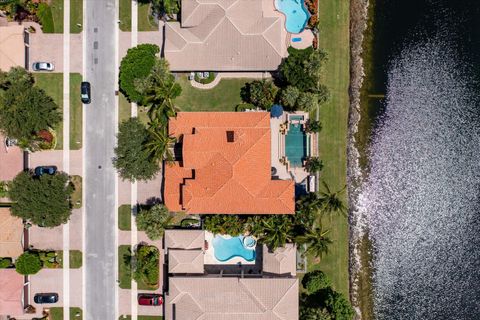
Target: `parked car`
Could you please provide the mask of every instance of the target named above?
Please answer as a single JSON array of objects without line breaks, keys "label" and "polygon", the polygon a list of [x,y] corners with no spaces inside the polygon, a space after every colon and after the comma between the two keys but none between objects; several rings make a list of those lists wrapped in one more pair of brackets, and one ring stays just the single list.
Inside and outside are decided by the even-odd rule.
[{"label": "parked car", "polygon": [[58,302],[58,299],[59,297],[57,293],[39,293],[34,296],[34,302],[38,304],[50,304]]},{"label": "parked car", "polygon": [[57,167],[55,166],[38,166],[40,167],[36,167],[34,171],[36,176],[41,176],[44,174],[54,175],[56,173],[57,169]]},{"label": "parked car", "polygon": [[82,82],[81,85],[81,99],[82,103],[87,104],[89,104],[91,101],[91,87],[89,82]]},{"label": "parked car", "polygon": [[139,294],[138,297],[138,301],[139,305],[150,306],[161,306],[163,303],[163,298],[158,294]]},{"label": "parked car", "polygon": [[46,62],[34,62],[32,66],[33,71],[54,71],[54,66],[52,63]]}]

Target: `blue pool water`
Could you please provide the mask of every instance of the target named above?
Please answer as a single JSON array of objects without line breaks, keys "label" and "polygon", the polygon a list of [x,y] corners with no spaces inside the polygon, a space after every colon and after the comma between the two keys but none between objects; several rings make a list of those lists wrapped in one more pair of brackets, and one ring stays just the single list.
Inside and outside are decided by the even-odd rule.
[{"label": "blue pool water", "polygon": [[[302,167],[302,161],[308,156],[307,151],[307,145],[308,139],[300,124],[292,124],[291,122],[289,130],[285,138],[285,152],[286,156],[290,163],[291,167]],[[296,116],[291,116],[290,119],[295,120],[299,120],[294,118]]]},{"label": "blue pool water", "polygon": [[256,256],[255,250],[244,248],[243,242],[244,236],[233,237],[228,239],[218,235],[213,238],[212,244],[214,248],[214,254],[216,259],[222,262],[227,261],[235,257],[241,257],[248,261],[254,261]]},{"label": "blue pool water", "polygon": [[304,0],[275,0],[275,7],[286,16],[286,30],[290,33],[299,33],[303,31],[309,19],[310,15],[304,4]]},{"label": "blue pool water", "polygon": [[296,38],[292,38],[292,42],[301,42],[302,38],[298,37],[294,37]]}]

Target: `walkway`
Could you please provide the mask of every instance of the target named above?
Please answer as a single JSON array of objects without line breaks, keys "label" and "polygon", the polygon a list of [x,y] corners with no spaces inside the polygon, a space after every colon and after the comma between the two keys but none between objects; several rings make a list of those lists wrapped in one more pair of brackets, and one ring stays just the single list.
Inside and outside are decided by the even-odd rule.
[{"label": "walkway", "polygon": [[206,84],[202,84],[193,80],[195,79],[190,80],[190,84],[195,88],[200,89],[211,89],[215,87],[222,79],[235,78],[249,78],[268,79],[272,77],[270,73],[266,72],[243,72],[235,73],[223,72],[221,73],[217,73],[215,79],[210,83]]}]

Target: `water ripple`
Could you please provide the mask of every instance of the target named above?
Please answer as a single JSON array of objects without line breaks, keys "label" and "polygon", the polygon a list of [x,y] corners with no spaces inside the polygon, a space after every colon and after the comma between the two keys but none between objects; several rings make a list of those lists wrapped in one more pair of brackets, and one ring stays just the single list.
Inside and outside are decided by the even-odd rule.
[{"label": "water ripple", "polygon": [[370,160],[371,168],[370,175],[358,197],[359,214],[363,214],[374,244],[374,291],[375,313],[378,319],[480,319],[480,108],[478,103],[476,87],[468,64],[462,61],[460,52],[440,34],[434,39],[407,48],[392,63],[388,78],[386,110],[372,143]]}]

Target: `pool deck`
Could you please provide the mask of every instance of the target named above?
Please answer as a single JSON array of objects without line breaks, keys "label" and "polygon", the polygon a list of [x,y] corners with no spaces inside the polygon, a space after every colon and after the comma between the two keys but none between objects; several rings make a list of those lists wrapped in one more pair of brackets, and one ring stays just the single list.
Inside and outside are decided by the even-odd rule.
[{"label": "pool deck", "polygon": [[[216,259],[214,252],[215,250],[213,246],[213,241],[214,235],[207,231],[205,234],[205,240],[208,244],[207,250],[205,250],[204,261],[204,265],[238,265],[239,263],[242,265],[255,265],[256,261],[248,261],[243,258],[239,257],[235,257],[223,262]],[[231,236],[225,235],[221,235],[225,238],[231,238]]]},{"label": "pool deck", "polygon": [[[290,34],[290,44],[293,48],[298,49],[305,49],[311,46],[312,46],[314,38],[315,37],[313,33],[310,29],[304,29],[301,33],[297,34]],[[294,42],[292,38],[301,38],[302,40],[298,42]]]},{"label": "pool deck", "polygon": [[[277,169],[276,175],[280,180],[294,179],[296,183],[303,183],[309,174],[304,167],[290,167],[281,162],[281,160],[285,155],[285,135],[281,133],[281,126],[287,122],[288,113],[285,113],[278,118],[271,118],[270,122],[271,126],[271,166]],[[310,134],[310,144],[316,143],[316,134]],[[299,113],[296,114],[300,114],[304,116],[306,121],[308,118],[308,114],[303,112]],[[312,155],[313,156],[317,155],[315,151]],[[295,115],[296,113],[290,113],[290,115]]]}]

